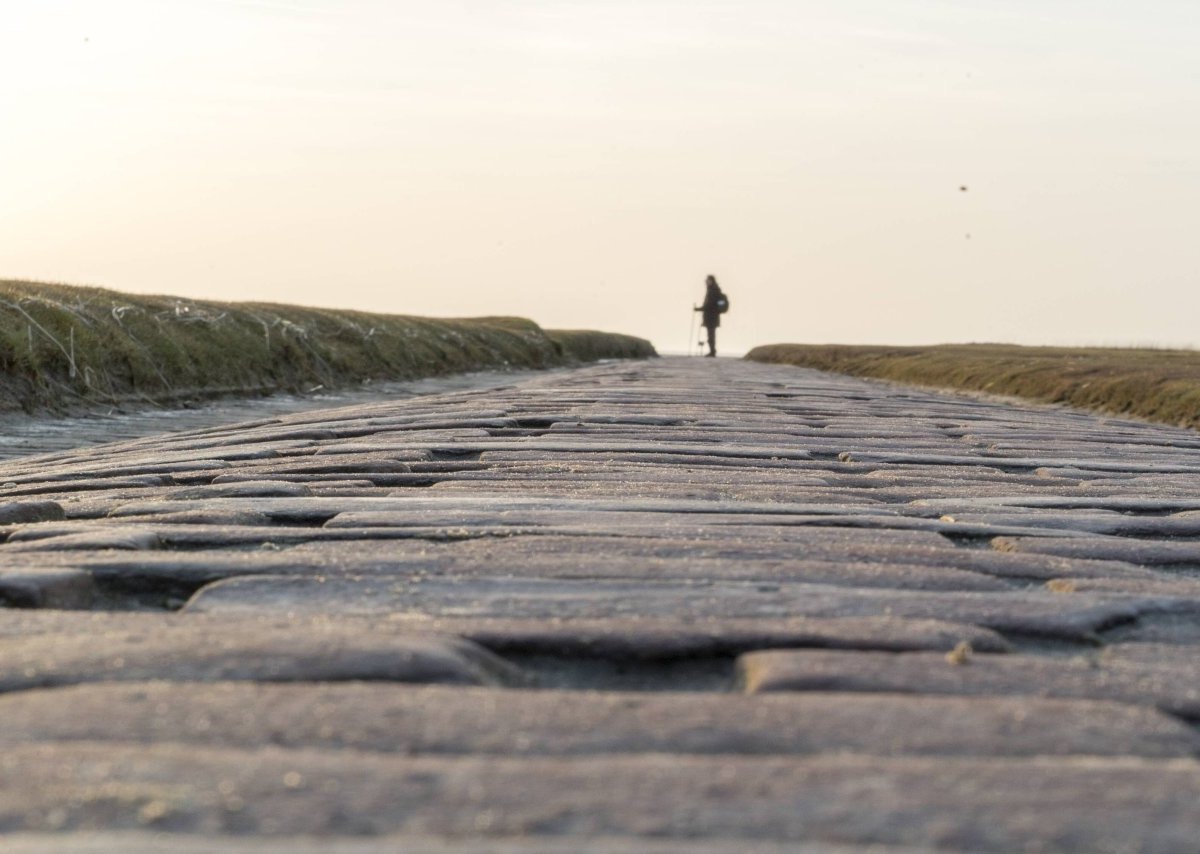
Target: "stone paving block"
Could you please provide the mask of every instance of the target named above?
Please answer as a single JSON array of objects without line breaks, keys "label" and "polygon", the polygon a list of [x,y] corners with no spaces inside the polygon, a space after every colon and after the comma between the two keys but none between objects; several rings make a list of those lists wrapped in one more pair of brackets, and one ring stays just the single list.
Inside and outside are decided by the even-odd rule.
[{"label": "stone paving block", "polygon": [[[743,500],[744,507],[736,512],[721,512],[720,508],[735,503],[730,501],[691,501],[676,499],[678,505],[707,504],[711,509],[642,509],[633,501],[627,508],[603,507],[594,497],[585,502],[576,497],[541,498],[535,505],[519,497],[475,503],[465,496],[462,505],[454,503],[457,496],[437,494],[439,501],[431,504],[418,498],[401,499],[408,505],[390,509],[343,512],[326,522],[324,527],[406,527],[410,526],[487,527],[508,525],[553,527],[586,530],[590,528],[607,529],[615,524],[630,528],[647,523],[660,527],[675,524],[702,523],[707,526],[728,525],[765,525],[806,526],[843,529],[858,528],[903,531],[923,531],[933,534],[980,538],[1001,536],[1041,535],[1045,532],[1035,526],[978,524],[955,522],[902,515],[876,508],[880,512],[838,512],[833,508],[823,508],[823,512],[787,512],[788,505],[779,504],[777,509]],[[1057,531],[1058,536],[1082,536],[1084,532]],[[763,506],[766,512],[755,512],[755,506]],[[937,543],[933,537],[926,537],[925,543]]]},{"label": "stone paving block", "polygon": [[[231,464],[219,459],[204,459],[173,462],[151,457],[123,463],[119,461],[100,461],[81,466],[60,466],[50,471],[41,470],[33,474],[4,474],[5,481],[18,484],[34,482],[39,483],[58,481],[74,483],[89,482],[97,478],[110,479],[140,478],[144,476],[168,476],[193,475],[203,472],[211,476],[213,472],[229,468]],[[75,485],[75,489],[83,488]]]},{"label": "stone paving block", "polygon": [[699,457],[744,460],[811,460],[811,452],[797,448],[782,448],[766,445],[724,443],[699,445],[685,442],[635,440],[623,441],[553,439],[546,437],[529,439],[515,443],[497,439],[461,441],[452,443],[423,443],[417,440],[409,446],[418,449],[425,447],[437,454],[441,452],[454,455],[467,454],[481,454],[485,460],[488,453],[496,453],[500,459],[513,452],[537,453],[544,458],[548,455],[580,455],[611,454],[622,456],[650,455],[675,459]]},{"label": "stone paving block", "polygon": [[[321,550],[302,547],[281,548],[276,544],[288,539],[272,537],[268,528],[255,550],[156,552],[133,555],[108,552],[0,552],[0,567],[67,565],[86,570],[100,580],[127,585],[191,587],[222,578],[263,573],[308,575],[381,574],[400,580],[434,573],[466,576],[495,574],[498,564],[485,556],[425,555],[435,544],[425,540],[397,540],[380,543],[378,552],[366,548],[370,545],[354,539],[312,544],[327,547]],[[669,577],[691,578],[698,561],[684,557],[676,561],[653,559],[640,562],[622,559],[609,563],[597,555],[598,564],[568,563],[550,556],[538,556],[523,564],[501,565],[508,572],[535,576],[590,577],[598,575],[641,576],[647,569],[661,571]],[[772,578],[771,570],[709,562],[715,575],[753,579]],[[876,587],[899,583],[903,575],[868,570],[857,573]],[[174,532],[189,527],[181,525],[165,532],[167,543],[189,542],[188,538]],[[829,574],[835,570],[829,565],[811,568],[814,573]],[[951,572],[943,586],[955,586],[955,575]],[[211,539],[199,525],[202,536],[192,542]],[[799,575],[806,575],[810,568],[801,566]],[[787,578],[787,571],[775,574]],[[461,544],[447,541],[446,546]]]},{"label": "stone paving block", "polygon": [[235,483],[227,482],[173,491],[164,496],[167,500],[194,500],[207,498],[244,497],[264,498],[269,497],[298,497],[312,494],[308,487],[300,484],[276,480],[249,480]]},{"label": "stone paving block", "polygon": [[1143,494],[1133,495],[1098,496],[1085,495],[1075,496],[1048,496],[1043,494],[982,496],[974,500],[967,500],[958,497],[944,498],[927,497],[913,502],[914,506],[936,509],[941,513],[988,512],[1006,511],[1013,508],[1076,510],[1105,510],[1117,512],[1158,514],[1200,509],[1200,499],[1192,497],[1166,496],[1159,498],[1147,497]]},{"label": "stone paving block", "polygon": [[107,515],[115,517],[152,515],[162,513],[186,511],[191,512],[235,512],[248,511],[260,513],[272,520],[308,524],[318,521],[322,522],[367,499],[310,498],[305,499],[281,498],[248,499],[242,498],[209,498],[186,501],[151,501],[122,503],[111,509]]},{"label": "stone paving block", "polygon": [[[712,483],[713,476],[705,467],[667,468],[638,463],[623,463],[608,460],[601,462],[539,463],[530,461],[462,463],[449,464],[445,462],[412,464],[415,472],[444,474],[444,483],[474,484],[477,492],[497,492],[515,483],[551,484],[558,481],[593,483],[615,482],[651,486],[655,485]],[[748,468],[724,467],[720,481],[721,485],[752,485],[803,488],[828,486],[837,473],[815,467],[803,470],[776,470],[772,472],[758,472]],[[795,503],[797,499],[784,499],[775,503]],[[799,499],[800,503],[816,504],[821,502]],[[528,494],[539,494],[531,489]]]},{"label": "stone paving block", "polygon": [[1169,758],[1200,754],[1200,733],[1158,711],[1116,703],[1037,699],[841,694],[776,694],[751,697],[725,694],[511,691],[498,695],[493,689],[362,683],[287,684],[147,682],[126,684],[92,684],[0,695],[0,744],[73,741],[148,744],[160,742],[250,749],[263,746],[352,750],[417,755],[578,756],[647,753],[683,755],[778,756],[849,752],[886,756],[1129,756]]},{"label": "stone paving block", "polygon": [[44,533],[36,530],[31,538],[22,531],[14,532],[0,548],[4,553],[10,553],[108,550],[139,551],[162,548],[162,541],[154,531],[115,527],[106,529],[96,527],[54,536],[35,536]]},{"label": "stone paving block", "polygon": [[[180,510],[143,517],[129,517],[129,524],[154,524],[166,526],[179,525],[201,525],[222,526],[226,528],[249,527],[266,527],[270,525],[270,519],[264,514],[248,510],[231,511],[217,510]],[[80,521],[104,523],[108,521],[106,513],[93,517],[77,517]]]},{"label": "stone paving block", "polygon": [[977,626],[940,620],[903,619],[888,617],[828,618],[618,618],[563,620],[461,617],[439,617],[387,615],[393,625],[424,631],[461,636],[500,654],[556,656],[571,658],[603,658],[631,662],[726,657],[754,650],[805,647],[904,651],[911,650],[937,650],[948,652],[965,642],[977,651],[1008,652],[1012,646],[996,632]]},{"label": "stone paving block", "polygon": [[[0,548],[0,562],[6,553],[50,550],[76,552],[85,560],[90,552],[108,548],[138,548],[181,547],[189,549],[208,548],[218,549],[275,542],[280,543],[303,541],[322,537],[318,530],[302,527],[273,526],[265,519],[258,524],[230,525],[219,521],[222,516],[229,518],[253,518],[244,513],[182,514],[193,521],[170,523],[158,521],[174,514],[165,514],[148,517],[132,517],[128,520],[90,519],[22,527],[11,532],[5,545]],[[126,546],[106,544],[123,539],[130,542]]]},{"label": "stone paving block", "polygon": [[413,449],[402,439],[395,438],[387,439],[374,434],[368,440],[352,442],[324,443],[315,451],[315,458],[333,455],[372,453],[385,453],[392,459],[410,464],[431,461],[435,458],[431,450],[425,449]]},{"label": "stone paving block", "polygon": [[[677,659],[689,657],[728,657],[747,651],[777,647],[803,647],[888,650],[933,650],[947,652],[965,640],[977,651],[1010,652],[1010,644],[993,631],[973,625],[937,620],[912,620],[888,617],[846,618],[773,618],[692,620],[670,617],[660,619],[616,618],[565,621],[559,620],[471,618],[433,618],[389,614],[376,617],[336,617],[339,627],[377,636],[406,638],[411,635],[461,636],[501,655],[561,655],[573,658],[604,657],[628,661]],[[223,634],[230,625],[236,630],[250,625],[302,632],[315,625],[318,635],[330,619],[323,615],[312,616],[260,614],[249,620],[212,614],[181,614],[158,611],[76,611],[0,609],[0,637],[31,637],[36,635],[85,636],[128,633],[151,636],[162,627],[170,633],[182,622],[198,633]]]},{"label": "stone paving block", "polygon": [[277,479],[284,475],[305,474],[334,474],[344,478],[360,478],[372,475],[389,474],[403,474],[412,472],[412,464],[395,460],[380,460],[365,462],[343,462],[336,458],[324,457],[320,459],[292,459],[285,462],[274,463],[268,466],[258,466],[251,469],[240,469],[240,471],[252,473],[263,479]]},{"label": "stone paving block", "polygon": [[[1012,502],[1022,497],[1034,498],[1044,496],[1046,487],[1031,483],[1007,482],[952,482],[931,483],[892,487],[881,484],[874,492],[878,500],[893,504],[903,503],[921,509],[932,492],[940,496],[939,500],[977,502],[984,499],[994,498]],[[1060,495],[1064,500],[1075,495],[1083,495],[1081,485],[1074,487],[1056,487],[1054,491]],[[959,505],[937,508],[943,513],[962,512]]]},{"label": "stone paving block", "polygon": [[630,837],[599,837],[559,839],[522,835],[506,839],[473,837],[459,839],[409,834],[363,838],[322,836],[257,838],[241,836],[169,834],[149,832],[84,832],[8,834],[5,840],[5,850],[11,854],[130,854],[137,851],[152,854],[212,854],[213,850],[229,854],[265,854],[284,851],[293,854],[370,854],[398,851],[408,854],[924,854],[916,848],[874,845],[804,844],[778,844],[767,841],[742,839],[665,841]]},{"label": "stone paving block", "polygon": [[0,567],[0,605],[21,608],[44,608],[77,609],[91,607],[95,596],[95,587],[91,573],[77,569],[49,566],[45,567]]},{"label": "stone paving block", "polygon": [[52,501],[11,501],[0,503],[0,525],[24,524],[64,519],[64,512],[60,504]]},{"label": "stone paving block", "polygon": [[[824,559],[789,557],[798,551],[795,545],[769,556],[735,542],[713,542],[712,548],[644,549],[640,555],[627,543],[606,553],[600,538],[537,537],[538,542],[527,543],[528,537],[499,537],[458,541],[438,545],[421,541],[364,541],[371,531],[361,531],[358,539],[338,543],[310,541],[288,551],[291,565],[274,562],[289,574],[333,573],[471,577],[506,575],[519,577],[577,579],[600,578],[652,578],[696,581],[715,580],[797,581],[848,587],[907,588],[925,590],[1011,590],[1014,583],[979,571],[954,567],[875,561],[858,561],[838,552],[836,542],[821,547],[809,540],[802,548],[809,553],[826,552]],[[543,547],[541,540],[555,540]]]},{"label": "stone paving block", "polygon": [[[286,484],[304,484],[314,486],[347,482],[351,482],[367,486],[373,485],[375,481],[362,474],[352,475],[336,472],[309,473],[275,473],[272,477],[273,481]],[[221,475],[213,479],[211,487],[226,485],[252,484],[259,481],[259,477],[254,472]]]},{"label": "stone paving block", "polygon": [[[934,538],[913,539],[910,532],[881,531],[875,537],[851,536],[846,529],[794,526],[781,529],[773,526],[707,526],[682,522],[649,523],[640,519],[622,524],[532,525],[468,524],[425,526],[326,527],[278,524],[236,526],[204,523],[207,513],[201,512],[193,520],[173,524],[159,523],[160,516],[75,520],[8,530],[8,542],[0,548],[0,566],[8,553],[38,551],[73,551],[72,563],[91,561],[90,551],[112,547],[133,548],[140,539],[150,548],[156,540],[166,547],[193,550],[330,544],[342,558],[328,568],[354,572],[441,568],[463,572],[496,571],[498,557],[486,565],[465,555],[457,562],[432,550],[437,544],[482,541],[513,544],[501,569],[524,575],[543,573],[554,576],[621,575],[651,570],[649,560],[639,569],[635,558],[586,553],[588,543],[617,537],[673,543],[690,538],[693,548],[675,553],[661,549],[656,563],[673,575],[707,573],[713,577],[806,578],[840,584],[860,581],[866,586],[892,586],[905,580],[920,589],[1005,589],[1010,583],[998,579],[1008,575],[1038,577],[1037,566],[1045,566],[1044,578],[1073,575],[1073,562],[1033,563],[993,561],[970,557],[960,561],[950,546]],[[746,565],[716,563],[695,546],[707,544],[713,552],[754,554],[753,544],[770,546],[769,563]],[[559,551],[549,567],[530,542],[526,559],[520,554],[529,539],[575,542]],[[1100,565],[1105,575],[1136,575],[1115,565]],[[406,557],[414,553],[429,557],[428,566],[414,565]],[[694,572],[682,562],[696,560]],[[665,565],[671,560],[681,562],[677,569]],[[846,567],[840,575],[833,562]],[[212,560],[222,562],[219,552]]]},{"label": "stone paving block", "polygon": [[1055,657],[1028,655],[972,655],[956,664],[945,656],[923,652],[897,653],[774,650],[744,654],[737,664],[737,680],[747,693],[774,691],[859,691],[978,696],[1017,695],[1105,700],[1150,705],[1189,720],[1200,720],[1200,656],[1184,659],[1177,657],[1126,663],[1119,659],[1093,656]]},{"label": "stone paving block", "polygon": [[0,640],[0,691],[16,691],[89,682],[138,681],[160,679],[185,682],[243,680],[272,682],[370,680],[494,685],[522,681],[519,671],[498,657],[463,639],[425,634],[376,636],[355,626],[308,624],[301,627],[284,624],[262,625],[249,621],[224,623],[219,633],[209,633],[202,624],[183,622],[156,625],[153,632],[115,627],[101,635],[48,633],[22,637],[9,635]]},{"label": "stone paving block", "polygon": [[[329,555],[331,569],[337,566],[329,553],[336,550],[347,558],[341,566],[352,572],[365,567],[386,568],[389,557],[412,553],[431,560],[437,567],[499,566],[512,573],[522,561],[539,564],[546,560],[559,562],[557,577],[607,574],[600,570],[626,559],[632,562],[651,559],[692,561],[699,567],[690,577],[758,578],[787,577],[780,567],[797,567],[798,574],[823,573],[832,565],[846,567],[847,576],[875,577],[890,566],[964,570],[1017,580],[1046,580],[1065,577],[1158,578],[1154,571],[1118,562],[1077,560],[1044,555],[1003,553],[984,549],[957,548],[943,538],[884,537],[854,529],[804,528],[802,540],[777,542],[732,536],[713,540],[636,537],[579,537],[544,535],[529,538],[495,537],[440,544],[414,542],[381,544],[363,543],[353,549],[316,542],[299,545],[292,555]],[[654,577],[668,569],[662,562],[649,564]],[[719,568],[709,568],[712,561],[720,562]]]},{"label": "stone paving block", "polygon": [[187,437],[187,444],[192,448],[223,449],[239,445],[265,445],[276,446],[283,443],[295,445],[338,439],[339,435],[335,430],[329,429],[288,426],[281,423],[246,429],[227,428],[209,435],[214,437],[207,441],[197,441],[192,437]]},{"label": "stone paving block", "polygon": [[1191,668],[1195,668],[1197,658],[1196,653],[1200,651],[1190,645],[1140,642],[1118,642],[1108,644],[1097,654],[1100,662],[1125,664]]},{"label": "stone paving block", "polygon": [[691,514],[706,517],[747,516],[751,517],[844,516],[851,511],[863,517],[903,518],[897,510],[880,506],[867,508],[830,502],[802,503],[707,501],[629,497],[622,501],[607,499],[582,499],[566,500],[536,496],[516,497],[509,495],[490,495],[482,491],[470,496],[424,496],[420,495],[363,502],[355,506],[347,506],[343,512],[403,512],[463,510],[487,511],[544,510],[604,513]]},{"label": "stone paving block", "polygon": [[[827,470],[828,464],[813,460],[808,452],[803,452],[805,456],[789,457],[772,456],[768,451],[761,451],[762,456],[722,454],[715,453],[712,449],[698,450],[688,455],[658,450],[605,451],[597,448],[572,454],[563,453],[562,459],[611,462],[616,464],[673,465],[684,465],[695,468],[731,469],[744,471],[764,469],[790,471],[796,470],[810,472]],[[556,459],[540,449],[497,448],[482,451],[479,460],[488,464],[522,462],[542,462]]]},{"label": "stone paving block", "polygon": [[1165,462],[1107,459],[1056,458],[1044,456],[1011,456],[989,453],[979,458],[961,454],[881,453],[875,452],[845,451],[838,458],[845,462],[939,466],[943,465],[952,466],[971,465],[974,459],[979,459],[985,464],[1007,471],[1022,471],[1033,472],[1046,468],[1055,469],[1086,468],[1095,472],[1176,474],[1200,474],[1200,466],[1193,464],[1176,464]]},{"label": "stone paving block", "polygon": [[1168,516],[1128,516],[1110,511],[1105,513],[1088,511],[1077,512],[1034,511],[1025,513],[959,514],[942,518],[963,525],[980,525],[1000,527],[1014,527],[1021,526],[1031,529],[1044,528],[1055,531],[1102,534],[1112,536],[1154,538],[1200,537],[1200,518],[1191,519]]},{"label": "stone paving block", "polygon": [[[679,483],[641,484],[623,483],[617,480],[590,482],[570,481],[560,479],[552,481],[521,481],[517,480],[491,481],[498,489],[515,495],[526,494],[532,489],[545,496],[561,495],[570,498],[593,497],[619,498],[628,495],[633,488],[645,496],[682,499],[711,500],[780,501],[799,499],[819,500],[827,495],[827,488],[786,486],[752,486],[717,484],[704,485]],[[437,477],[436,481],[418,484],[429,487],[430,493],[441,494],[454,493],[471,494],[477,486],[474,482],[453,475]],[[875,499],[871,498],[863,504],[873,503]],[[394,484],[408,487],[413,484]],[[413,479],[420,479],[420,475],[413,475]]]},{"label": "stone paving block", "polygon": [[1164,572],[1160,578],[1146,579],[1087,578],[1069,579],[1054,579],[1046,583],[1047,588],[1057,593],[1067,594],[1084,592],[1125,593],[1195,599],[1200,598],[1200,579],[1192,577],[1171,578],[1169,572]]},{"label": "stone paving block", "polygon": [[50,499],[60,503],[67,519],[75,517],[74,509],[84,505],[95,505],[110,508],[124,503],[141,500],[159,500],[182,485],[208,481],[206,476],[199,481],[177,481],[164,477],[162,485],[128,484],[118,484],[110,488],[97,486],[93,483],[83,486],[70,486],[62,488],[54,483],[23,488],[27,497]]},{"label": "stone paving block", "polygon": [[753,617],[864,617],[887,616],[911,619],[937,619],[980,625],[1000,632],[1089,642],[1108,627],[1179,608],[1180,600],[1082,594],[1067,596],[1047,592],[920,592],[842,588],[827,585],[792,583],[680,582],[597,579],[585,581],[518,578],[414,579],[409,581],[369,576],[331,576],[320,578],[263,575],[225,579],[201,588],[184,607],[188,612],[241,614],[262,613],[400,614],[510,618],[577,619],[628,617],[748,618]]},{"label": "stone paving block", "polygon": [[1045,850],[1185,852],[1193,845],[1200,814],[1200,766],[1190,760],[1086,759],[879,758],[843,755],[802,758],[666,757],[657,755],[586,758],[412,758],[361,754],[348,766],[342,751],[261,749],[254,750],[66,743],[13,746],[0,769],[0,803],[10,831],[103,825],[194,832],[273,835],[422,833],[439,835],[648,836],[657,839],[738,838],[866,844],[878,843],[999,852],[1041,847]]},{"label": "stone paving block", "polygon": [[1200,566],[1200,542],[1128,539],[1116,537],[1098,536],[1082,538],[1041,537],[1037,538],[1001,536],[992,541],[993,548],[1000,551],[1021,553],[1032,552],[1074,558],[1112,560],[1147,566]]},{"label": "stone paving block", "polygon": [[[1048,486],[1046,477],[1006,472],[987,465],[939,466],[907,466],[896,464],[866,466],[863,475],[869,482],[895,484],[918,484],[932,486],[938,482],[952,481],[957,484],[983,483],[994,484]],[[1074,485],[1070,479],[1063,478],[1064,484]],[[845,464],[839,464],[838,469],[846,469]]]},{"label": "stone paving block", "polygon": [[[518,498],[514,507],[425,509],[415,508],[393,511],[344,512],[324,523],[325,528],[402,528],[406,527],[486,529],[508,527],[549,528],[563,531],[594,532],[628,531],[632,536],[640,529],[661,533],[670,529],[702,526],[710,530],[720,526],[740,526],[731,536],[760,532],[767,527],[843,529],[870,528],[881,532],[877,540],[889,539],[899,542],[919,542],[926,545],[939,543],[935,536],[949,532],[957,536],[992,537],[1042,533],[1037,528],[948,525],[939,521],[896,516],[858,515],[801,515],[729,513],[612,512],[543,508],[522,509]],[[925,538],[899,538],[894,532],[925,532]],[[561,499],[567,506],[575,499],[565,496]]]}]

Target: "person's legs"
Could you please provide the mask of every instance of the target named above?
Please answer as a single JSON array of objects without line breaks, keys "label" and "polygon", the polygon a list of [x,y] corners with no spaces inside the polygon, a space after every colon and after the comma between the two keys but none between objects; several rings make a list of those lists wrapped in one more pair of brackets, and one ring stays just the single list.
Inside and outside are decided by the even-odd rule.
[{"label": "person's legs", "polygon": [[706,328],[709,351],[708,356],[715,357],[716,353],[715,343],[716,341],[716,326],[707,326]]}]

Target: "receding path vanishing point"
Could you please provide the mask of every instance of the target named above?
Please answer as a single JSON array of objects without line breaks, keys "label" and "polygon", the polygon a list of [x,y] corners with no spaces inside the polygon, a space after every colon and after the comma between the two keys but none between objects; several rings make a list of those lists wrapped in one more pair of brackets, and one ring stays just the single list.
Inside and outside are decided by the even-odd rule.
[{"label": "receding path vanishing point", "polygon": [[1200,821],[1200,434],[1048,408],[1019,407],[782,367],[721,360],[670,358],[603,365],[487,388],[310,412],[8,461],[0,471],[0,703],[0,827],[19,851],[557,852],[948,851],[1196,852]]}]

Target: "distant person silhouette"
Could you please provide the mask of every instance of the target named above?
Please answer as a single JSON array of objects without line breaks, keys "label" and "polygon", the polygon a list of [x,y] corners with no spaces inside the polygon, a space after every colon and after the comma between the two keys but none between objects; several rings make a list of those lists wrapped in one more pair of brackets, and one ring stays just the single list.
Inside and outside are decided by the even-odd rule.
[{"label": "distant person silhouette", "polygon": [[716,357],[716,330],[720,325],[720,315],[726,312],[729,306],[728,299],[718,284],[715,276],[709,274],[706,279],[706,294],[703,304],[693,309],[702,313],[702,324],[706,330],[709,351],[705,356],[710,357]]}]

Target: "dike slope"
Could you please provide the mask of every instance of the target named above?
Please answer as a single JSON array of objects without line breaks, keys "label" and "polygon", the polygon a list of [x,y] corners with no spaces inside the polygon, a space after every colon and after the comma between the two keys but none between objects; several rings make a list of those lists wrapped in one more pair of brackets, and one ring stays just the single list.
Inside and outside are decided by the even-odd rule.
[{"label": "dike slope", "polygon": [[963,344],[913,347],[877,346],[774,344],[754,348],[744,357],[750,361],[791,365],[863,377],[1019,397],[1044,403],[1060,404],[1189,428],[1200,428],[1200,351],[1141,348],[1080,348],[1034,347],[998,344]]},{"label": "dike slope", "polygon": [[368,380],[398,380],[486,369],[542,368],[610,358],[644,358],[657,355],[649,342],[632,336],[590,331],[548,331],[529,320],[512,317],[439,319],[260,303],[232,303],[129,294],[98,288],[18,281],[0,281],[0,411],[57,409],[134,400],[154,402],[344,386]]}]

